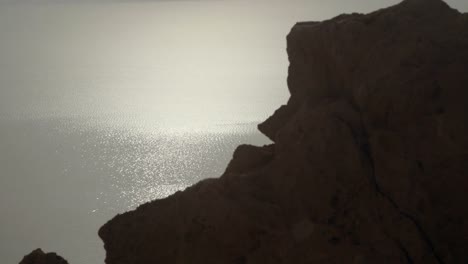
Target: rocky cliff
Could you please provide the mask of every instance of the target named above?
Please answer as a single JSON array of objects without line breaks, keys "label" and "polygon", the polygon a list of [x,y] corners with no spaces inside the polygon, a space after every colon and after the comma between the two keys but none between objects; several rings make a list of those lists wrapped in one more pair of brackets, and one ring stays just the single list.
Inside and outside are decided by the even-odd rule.
[{"label": "rocky cliff", "polygon": [[33,251],[29,254],[30,255],[25,256],[21,262],[18,264],[69,264],[66,260],[54,253],[44,253],[41,249],[37,249]]},{"label": "rocky cliff", "polygon": [[287,38],[290,64],[288,82],[291,99],[258,128],[275,143],[264,147],[240,146],[224,174],[218,179],[209,179],[165,199],[144,204],[134,211],[117,216],[102,227],[98,233],[105,243],[107,264],[158,263],[269,263],[468,263],[468,144],[468,16],[453,9],[440,0],[407,0],[395,6],[366,15],[358,14],[342,15],[327,21],[297,23]]}]

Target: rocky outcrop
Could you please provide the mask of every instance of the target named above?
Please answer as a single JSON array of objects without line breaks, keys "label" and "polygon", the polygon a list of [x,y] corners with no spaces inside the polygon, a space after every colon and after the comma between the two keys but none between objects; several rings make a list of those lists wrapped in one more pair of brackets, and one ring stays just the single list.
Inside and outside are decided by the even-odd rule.
[{"label": "rocky outcrop", "polygon": [[99,232],[107,250],[106,264],[149,263],[269,263],[468,263],[468,193],[468,16],[452,9],[440,0],[407,0],[395,6],[366,15],[357,14],[343,15],[321,23],[309,22],[296,24],[288,37],[288,51],[290,62],[288,84],[291,95],[290,101],[258,128],[275,143],[264,147],[240,146],[222,177],[203,181],[166,199],[150,202],[133,211],[117,216],[102,227]]},{"label": "rocky outcrop", "polygon": [[40,249],[36,249],[28,255],[23,258],[23,260],[18,264],[69,264],[66,260],[54,253],[45,253]]}]

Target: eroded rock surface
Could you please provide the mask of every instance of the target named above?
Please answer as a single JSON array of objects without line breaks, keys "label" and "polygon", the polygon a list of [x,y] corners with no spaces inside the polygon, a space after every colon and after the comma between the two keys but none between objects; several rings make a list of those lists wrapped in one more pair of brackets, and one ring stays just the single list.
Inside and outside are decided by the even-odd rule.
[{"label": "eroded rock surface", "polygon": [[23,258],[23,260],[18,264],[69,264],[66,260],[54,253],[45,253],[40,249],[36,249],[28,255]]},{"label": "eroded rock surface", "polygon": [[105,244],[107,264],[154,263],[269,263],[468,263],[468,135],[468,18],[439,0],[407,0],[398,5],[366,15],[356,14],[342,15],[328,21],[297,23],[288,36],[288,51],[290,62],[288,84],[291,95],[290,101],[258,128],[275,142],[264,147],[240,146],[222,178],[203,181],[166,199],[150,202],[133,211],[117,216],[102,227],[99,233]]}]

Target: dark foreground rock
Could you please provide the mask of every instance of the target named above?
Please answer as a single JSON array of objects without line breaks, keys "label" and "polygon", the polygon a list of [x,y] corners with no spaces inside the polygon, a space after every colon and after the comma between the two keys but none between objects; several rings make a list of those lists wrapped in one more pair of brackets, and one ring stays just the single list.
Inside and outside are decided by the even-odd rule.
[{"label": "dark foreground rock", "polygon": [[23,260],[18,264],[69,264],[66,260],[54,253],[45,253],[40,249],[36,249],[28,255],[23,258]]},{"label": "dark foreground rock", "polygon": [[309,22],[296,24],[287,38],[290,63],[288,84],[291,95],[290,101],[258,128],[275,143],[264,147],[242,146],[236,152],[226,172],[218,179],[208,179],[166,199],[150,202],[133,211],[117,216],[102,227],[98,233],[105,243],[107,264],[160,263],[231,263],[235,264],[258,263],[468,263],[468,65],[468,16],[450,8],[441,0],[407,0],[398,5],[366,15],[357,14],[343,15],[321,23]]}]

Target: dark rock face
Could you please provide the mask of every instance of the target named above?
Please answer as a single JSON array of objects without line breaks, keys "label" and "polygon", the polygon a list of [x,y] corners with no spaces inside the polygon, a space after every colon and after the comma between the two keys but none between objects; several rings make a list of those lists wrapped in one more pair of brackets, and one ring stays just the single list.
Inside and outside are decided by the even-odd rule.
[{"label": "dark rock face", "polygon": [[291,94],[290,101],[258,128],[276,144],[263,147],[240,146],[222,178],[207,180],[165,199],[142,205],[137,210],[117,216],[99,230],[107,251],[106,264],[149,263],[358,263],[468,263],[468,257],[468,163],[468,15],[458,13],[439,0],[407,0],[398,5],[366,15],[343,15],[320,23],[310,22],[297,24],[288,36],[288,52],[290,60],[288,83]]},{"label": "dark rock face", "polygon": [[23,258],[23,260],[18,264],[69,264],[66,260],[59,256],[54,253],[45,253],[40,249],[36,249],[28,255]]}]

